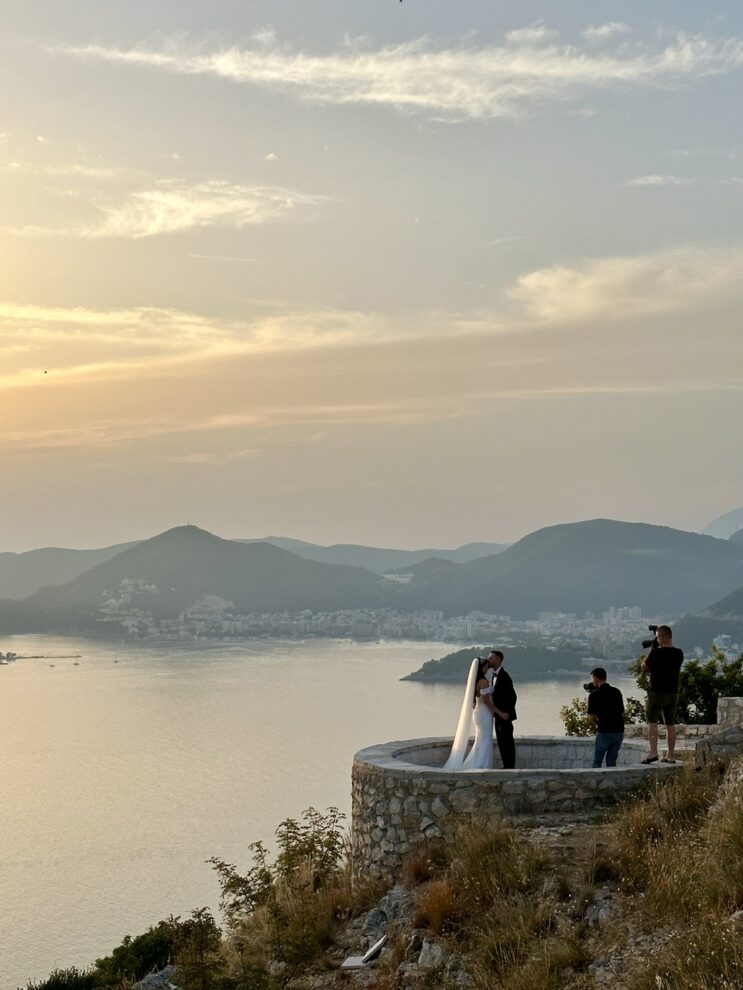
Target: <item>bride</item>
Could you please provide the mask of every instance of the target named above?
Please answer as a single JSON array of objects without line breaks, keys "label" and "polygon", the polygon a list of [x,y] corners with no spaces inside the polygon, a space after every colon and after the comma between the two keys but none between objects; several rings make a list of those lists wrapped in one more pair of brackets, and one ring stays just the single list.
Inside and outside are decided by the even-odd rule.
[{"label": "bride", "polygon": [[[444,765],[444,769],[455,770],[493,769],[493,720],[495,710],[492,698],[493,689],[486,676],[487,661],[477,656],[472,661],[459,720],[450,756]],[[466,754],[471,727],[474,720],[475,737],[472,749]]]}]

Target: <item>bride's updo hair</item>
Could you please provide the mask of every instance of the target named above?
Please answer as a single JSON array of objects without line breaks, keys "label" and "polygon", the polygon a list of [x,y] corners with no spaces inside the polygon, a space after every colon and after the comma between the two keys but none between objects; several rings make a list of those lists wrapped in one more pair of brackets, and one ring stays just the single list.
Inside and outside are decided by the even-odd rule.
[{"label": "bride's updo hair", "polygon": [[488,667],[488,663],[487,659],[478,657],[478,666],[475,680],[475,684],[473,700],[473,705],[476,704],[477,696],[477,687],[481,679],[487,679],[486,674]]}]

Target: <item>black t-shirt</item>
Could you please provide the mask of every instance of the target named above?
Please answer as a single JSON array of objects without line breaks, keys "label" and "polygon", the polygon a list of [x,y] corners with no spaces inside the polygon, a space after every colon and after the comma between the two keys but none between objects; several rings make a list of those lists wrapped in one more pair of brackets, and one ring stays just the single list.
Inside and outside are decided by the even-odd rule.
[{"label": "black t-shirt", "polygon": [[679,672],[684,659],[683,651],[677,647],[669,646],[654,646],[648,655],[646,661],[650,677],[650,690],[655,693],[670,694],[678,694],[679,678]]},{"label": "black t-shirt", "polygon": [[596,716],[598,724],[598,732],[615,733],[624,732],[624,703],[622,693],[616,688],[605,682],[588,695],[588,714]]}]

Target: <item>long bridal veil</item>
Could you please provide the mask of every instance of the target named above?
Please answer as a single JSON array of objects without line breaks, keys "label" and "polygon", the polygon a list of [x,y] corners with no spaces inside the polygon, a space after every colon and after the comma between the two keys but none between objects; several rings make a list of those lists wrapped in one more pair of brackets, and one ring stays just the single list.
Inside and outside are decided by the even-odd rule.
[{"label": "long bridal veil", "polygon": [[475,688],[478,668],[480,661],[476,656],[473,660],[470,668],[457,727],[450,755],[444,766],[444,769],[455,770],[461,770],[464,763],[471,731]]}]

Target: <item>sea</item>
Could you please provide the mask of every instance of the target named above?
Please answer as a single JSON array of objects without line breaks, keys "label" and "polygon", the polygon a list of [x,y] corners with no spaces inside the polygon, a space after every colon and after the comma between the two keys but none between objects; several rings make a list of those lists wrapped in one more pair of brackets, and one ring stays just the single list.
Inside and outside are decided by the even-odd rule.
[{"label": "sea", "polygon": [[[213,856],[247,869],[251,862],[249,844],[260,839],[270,847],[278,823],[307,809],[335,807],[350,815],[350,769],[355,751],[378,742],[454,733],[464,685],[403,682],[400,677],[462,646],[437,642],[319,640],[126,644],[46,636],[22,636],[2,639],[0,649],[28,657],[0,667],[0,990],[13,990],[44,978],[56,967],[87,967],[122,941],[171,915],[184,916],[205,905],[218,916],[219,889],[208,859]],[[584,670],[527,681],[510,669],[519,694],[517,734],[563,734],[558,709],[582,690],[590,664]],[[611,679],[626,692],[634,687],[629,678]]]}]

